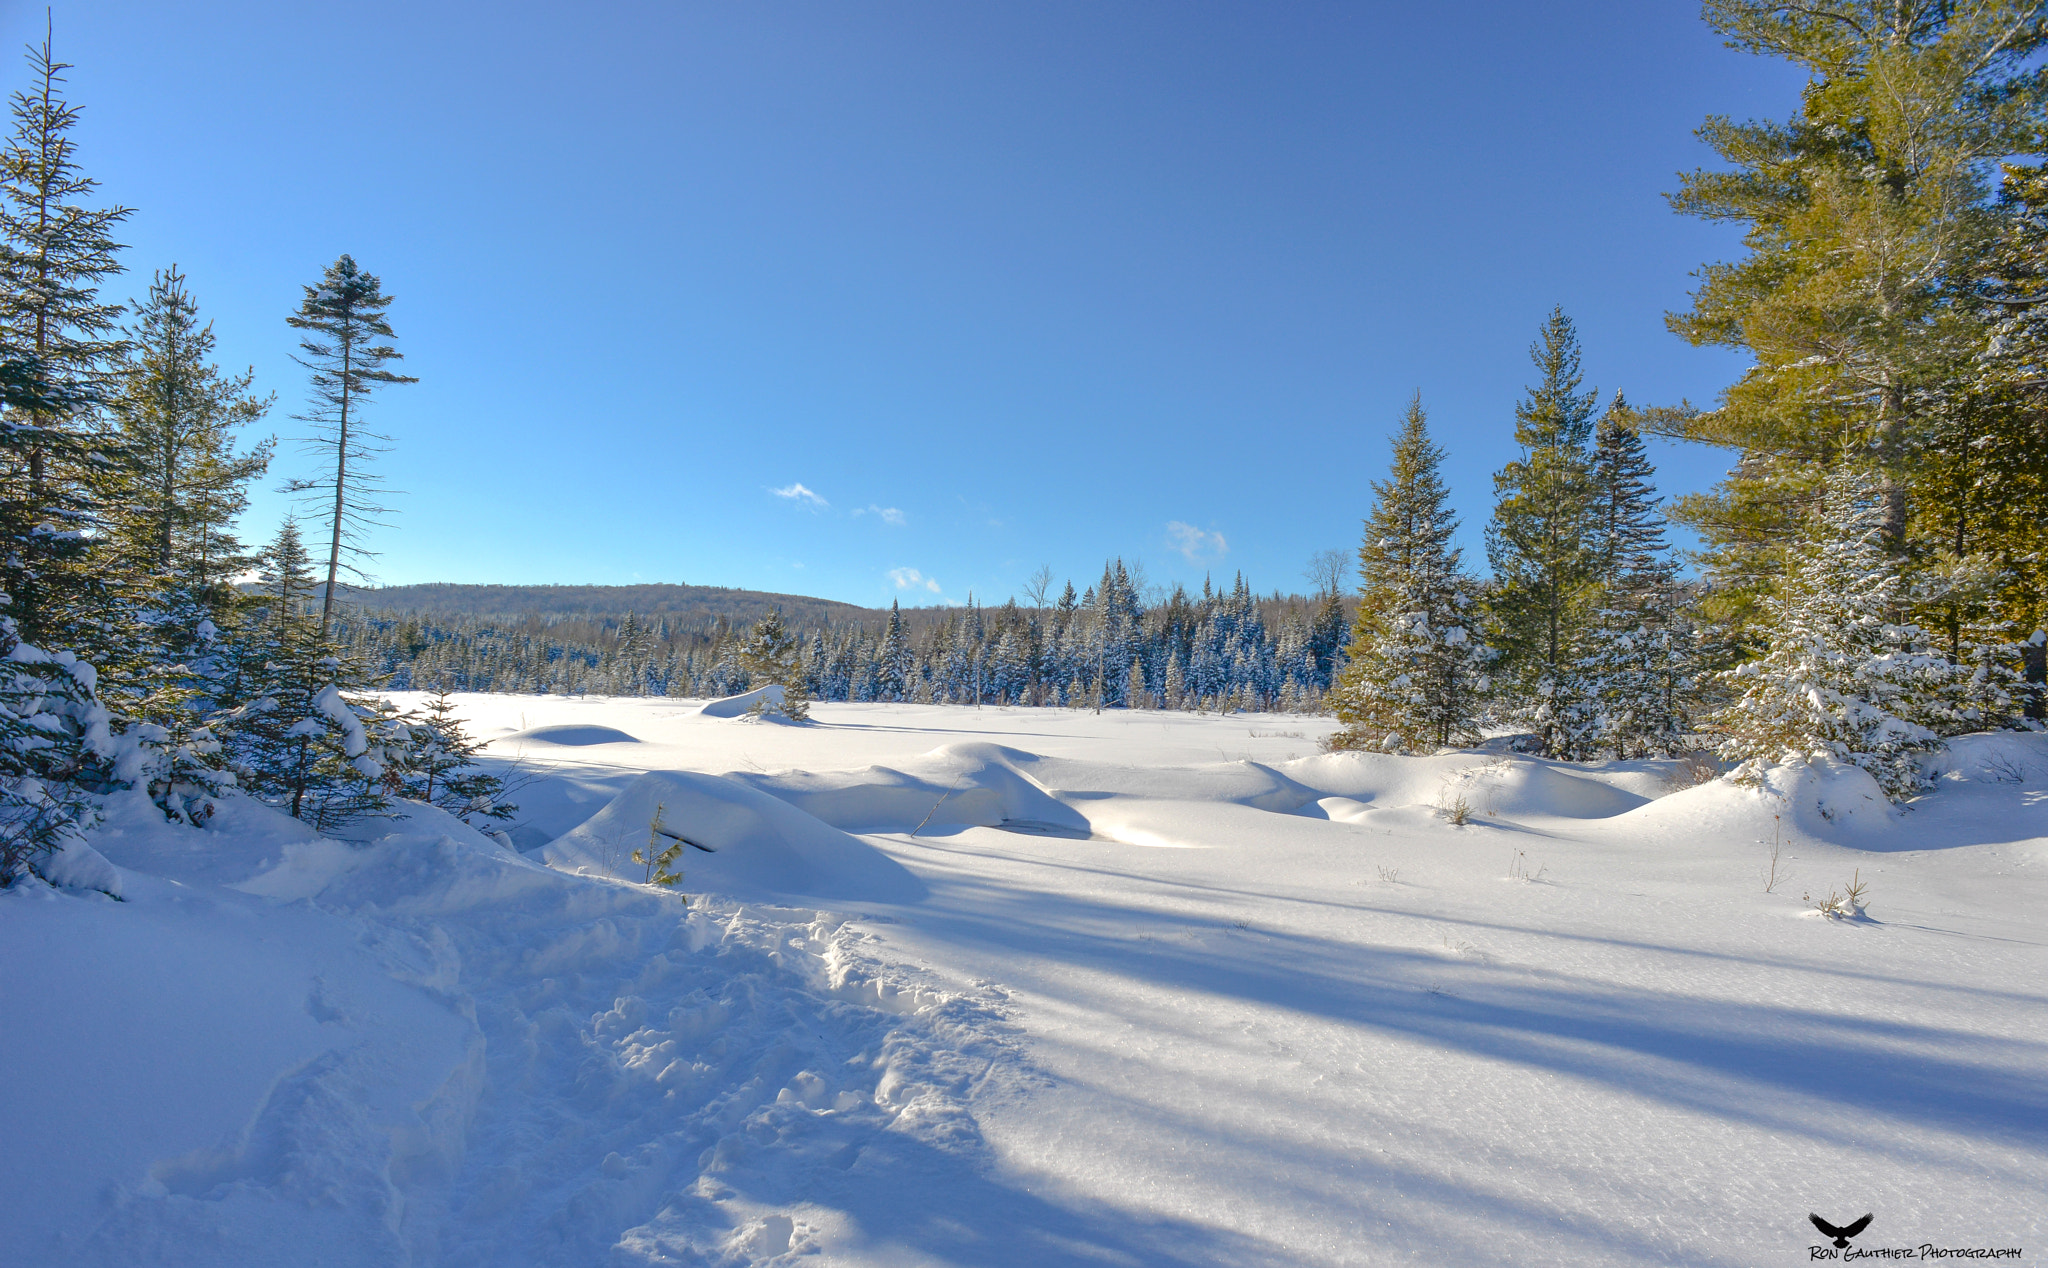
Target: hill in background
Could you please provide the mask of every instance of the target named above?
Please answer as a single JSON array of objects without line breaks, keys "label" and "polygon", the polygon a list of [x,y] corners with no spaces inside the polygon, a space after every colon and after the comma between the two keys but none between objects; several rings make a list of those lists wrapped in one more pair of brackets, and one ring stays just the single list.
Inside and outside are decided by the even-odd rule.
[{"label": "hill in background", "polygon": [[806,596],[721,587],[680,584],[602,585],[510,585],[429,583],[414,585],[345,589],[339,599],[367,611],[473,617],[485,621],[518,623],[534,617],[546,622],[566,618],[617,617],[629,612],[670,618],[671,623],[692,626],[722,618],[733,627],[749,625],[777,606],[791,624],[804,627],[875,620],[882,613],[842,602]]}]

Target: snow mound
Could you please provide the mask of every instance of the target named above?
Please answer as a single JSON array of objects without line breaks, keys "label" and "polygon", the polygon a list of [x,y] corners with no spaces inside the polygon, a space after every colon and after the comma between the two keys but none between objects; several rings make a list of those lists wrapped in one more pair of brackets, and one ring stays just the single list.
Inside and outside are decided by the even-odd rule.
[{"label": "snow mound", "polygon": [[493,743],[522,741],[565,746],[585,746],[620,743],[640,743],[637,737],[615,728],[591,724],[561,724],[533,728],[499,737]]},{"label": "snow mound", "polygon": [[784,702],[784,687],[772,684],[743,693],[710,701],[699,709],[699,715],[718,718],[734,718],[746,715],[752,711],[756,705],[767,703],[779,705]]},{"label": "snow mound", "polygon": [[1742,840],[1771,840],[1776,832],[1794,832],[1839,843],[1888,835],[1896,825],[1897,812],[1874,779],[1860,768],[1828,757],[1820,761],[1766,767],[1758,784],[1739,784],[1725,777],[1665,797],[1618,818],[1615,822],[1645,836],[1688,841],[1708,837]]},{"label": "snow mound", "polygon": [[735,773],[727,776],[799,808],[816,819],[849,831],[881,832],[969,826],[994,827],[1013,821],[1085,835],[1090,821],[1052,795],[1043,784],[1022,769],[1044,761],[1034,754],[989,743],[961,743],[941,746],[902,770],[878,765],[850,771],[792,772],[770,775]]},{"label": "snow mound", "polygon": [[1625,814],[1644,805],[1650,798],[1615,783],[1642,784],[1643,772],[1632,769],[1597,771],[1544,759],[1457,751],[1422,758],[1370,753],[1336,753],[1285,763],[1284,774],[1312,791],[1295,813],[1340,821],[1364,822],[1368,812],[1398,807],[1443,807],[1461,796],[1473,814],[1485,817],[1599,819]]},{"label": "snow mound", "polygon": [[685,874],[681,889],[746,896],[767,893],[861,901],[918,902],[925,896],[924,886],[909,871],[879,851],[784,800],[727,777],[685,771],[661,771],[639,776],[588,821],[546,845],[541,854],[549,865],[564,871],[629,880],[643,878],[646,870],[629,859],[632,852],[645,846],[658,807],[666,827],[691,843],[675,866]]}]

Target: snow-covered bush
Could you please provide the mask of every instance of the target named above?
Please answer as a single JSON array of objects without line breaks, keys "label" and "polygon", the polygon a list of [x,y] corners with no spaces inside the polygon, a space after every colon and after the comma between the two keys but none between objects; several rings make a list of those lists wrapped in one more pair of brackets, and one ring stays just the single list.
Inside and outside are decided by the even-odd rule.
[{"label": "snow-covered bush", "polygon": [[114,748],[107,711],[95,694],[95,668],[66,651],[50,652],[22,640],[12,617],[0,616],[0,886],[38,872],[45,860],[76,841],[99,816],[95,794],[112,786]]}]

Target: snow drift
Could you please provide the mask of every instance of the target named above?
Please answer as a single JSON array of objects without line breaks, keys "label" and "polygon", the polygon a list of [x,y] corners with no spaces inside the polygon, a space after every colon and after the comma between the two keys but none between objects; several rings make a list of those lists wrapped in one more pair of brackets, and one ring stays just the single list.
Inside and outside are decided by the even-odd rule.
[{"label": "snow drift", "polygon": [[783,894],[851,901],[914,902],[923,896],[923,886],[903,867],[874,848],[784,801],[729,778],[693,772],[661,771],[640,776],[582,825],[545,846],[542,853],[548,865],[580,874],[638,879],[645,868],[630,861],[632,851],[645,847],[658,809],[667,828],[691,844],[677,862],[684,875],[683,890],[708,889],[735,895]]}]

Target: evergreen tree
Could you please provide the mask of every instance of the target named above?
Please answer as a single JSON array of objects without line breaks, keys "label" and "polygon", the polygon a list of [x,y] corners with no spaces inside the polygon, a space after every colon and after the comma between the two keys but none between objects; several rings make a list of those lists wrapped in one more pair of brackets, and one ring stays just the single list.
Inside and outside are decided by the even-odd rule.
[{"label": "evergreen tree", "polygon": [[240,688],[250,698],[222,716],[242,786],[252,794],[323,830],[386,809],[384,752],[389,730],[374,703],[349,697],[361,676],[304,612],[316,583],[296,522],[288,519],[264,556],[260,583],[265,601],[262,619],[245,626],[240,640],[248,652]]},{"label": "evergreen tree", "polygon": [[423,715],[403,718],[404,742],[394,768],[403,796],[434,805],[472,824],[481,819],[508,820],[518,808],[505,800],[504,780],[484,769],[475,759],[483,746],[471,738],[456,711],[447,689],[435,688],[427,699]]},{"label": "evergreen tree", "polygon": [[122,309],[99,299],[100,283],[120,270],[113,233],[131,212],[123,207],[88,207],[97,184],[79,169],[71,133],[80,112],[58,95],[67,65],[55,62],[49,38],[27,52],[34,86],[11,96],[13,128],[0,159],[0,353],[9,387],[0,430],[0,587],[11,595],[19,635],[33,645],[64,638],[100,648],[118,646],[122,632],[106,619],[106,588],[86,558],[95,517],[91,483],[112,462],[111,448],[99,434],[92,416],[106,393],[111,368],[124,351],[116,330]]},{"label": "evergreen tree", "polygon": [[368,397],[377,386],[418,382],[384,367],[403,356],[383,340],[395,337],[385,315],[393,297],[381,294],[381,282],[345,254],[327,268],[319,284],[306,287],[300,309],[286,319],[291,327],[305,332],[294,360],[310,371],[312,404],[300,418],[314,429],[309,444],[331,469],[317,479],[294,481],[293,490],[315,496],[328,520],[329,540],[319,631],[324,640],[331,624],[338,575],[344,566],[344,550],[350,560],[369,556],[358,537],[385,510],[374,499],[381,481],[367,464],[388,448],[388,437],[368,430],[361,416]]},{"label": "evergreen tree", "polygon": [[[1999,159],[2036,152],[2048,121],[2048,85],[2037,65],[2048,39],[2048,14],[2033,0],[1820,0],[1794,5],[1767,0],[1708,0],[1704,16],[1735,48],[1788,60],[1808,76],[1798,111],[1783,122],[1709,118],[1698,133],[1729,165],[1684,176],[1672,204],[1678,212],[1746,228],[1743,257],[1704,268],[1689,311],[1668,318],[1674,331],[1696,344],[1735,348],[1753,363],[1712,411],[1674,415],[1678,433],[1739,452],[1728,477],[1712,492],[1678,500],[1674,516],[1702,534],[1713,581],[1711,614],[1741,622],[1772,589],[1823,475],[1846,455],[1874,459],[1881,475],[1886,548],[1901,555],[1917,541],[1937,538],[1963,556],[1988,547],[1972,541],[2003,524],[2032,535],[2048,505],[2040,485],[2039,439],[2021,442],[2003,391],[1977,392],[1978,359],[2000,314],[1986,306],[2015,204],[1995,202],[1987,183]],[[2035,472],[2016,489],[1983,448],[1999,436],[2014,475]],[[2017,517],[2002,510],[2017,494],[2032,501]]]},{"label": "evergreen tree", "polygon": [[1819,512],[1797,547],[1779,593],[1764,602],[1769,642],[1763,655],[1726,675],[1741,697],[1713,717],[1712,726],[1725,736],[1721,754],[1754,768],[1769,763],[1793,763],[1827,755],[1863,767],[1895,801],[1927,787],[1918,756],[1942,744],[1936,728],[1967,724],[1954,707],[1968,677],[1942,656],[1927,651],[1922,630],[1892,620],[1899,605],[1900,571],[1882,544],[1887,502],[1881,477],[1870,467],[1844,463],[1828,475]]},{"label": "evergreen tree", "polygon": [[233,534],[233,524],[247,505],[246,484],[266,470],[272,442],[264,440],[245,453],[234,452],[235,432],[262,417],[272,402],[251,392],[252,372],[226,377],[210,360],[216,341],[210,324],[202,325],[183,276],[174,268],[156,275],[127,332],[131,355],[117,391],[109,401],[127,462],[115,473],[107,499],[108,546],[115,566],[124,571],[176,578],[223,617],[234,608],[229,581],[252,563]]},{"label": "evergreen tree", "polygon": [[108,714],[96,697],[94,668],[68,652],[51,653],[22,640],[12,617],[0,616],[0,888],[14,884],[66,845],[76,840],[99,819],[95,795],[116,785]]},{"label": "evergreen tree", "polygon": [[774,684],[783,687],[783,701],[779,706],[764,701],[756,708],[763,713],[779,713],[793,721],[807,721],[809,700],[801,660],[801,640],[786,626],[779,608],[773,608],[751,628],[741,650],[742,662],[756,687]]},{"label": "evergreen tree", "polygon": [[1619,393],[1599,424],[1592,459],[1597,570],[1602,579],[1601,598],[1587,634],[1587,653],[1580,666],[1594,716],[1592,743],[1623,758],[1671,755],[1684,750],[1690,734],[1699,667],[1691,625],[1681,609],[1682,593],[1668,548],[1649,454],[1632,415]]},{"label": "evergreen tree", "polygon": [[1515,439],[1523,454],[1495,475],[1497,503],[1486,538],[1494,582],[1489,604],[1489,638],[1501,656],[1498,674],[1512,694],[1516,713],[1535,730],[1545,754],[1576,759],[1587,755],[1591,721],[1587,690],[1578,670],[1587,628],[1599,590],[1590,452],[1596,393],[1580,391],[1580,351],[1574,327],[1561,309],[1554,309],[1531,355],[1541,377],[1516,411]]},{"label": "evergreen tree", "polygon": [[898,602],[893,600],[883,641],[878,654],[874,677],[874,699],[882,701],[902,700],[908,688],[912,662]]},{"label": "evergreen tree", "polygon": [[1459,550],[1451,544],[1457,528],[1440,470],[1444,452],[1430,440],[1419,394],[1411,403],[1394,445],[1389,479],[1372,483],[1375,500],[1361,544],[1359,609],[1347,658],[1329,698],[1334,712],[1346,726],[1329,741],[1330,747],[1422,752],[1475,739],[1481,650],[1471,631],[1472,615]]}]

